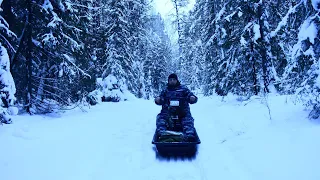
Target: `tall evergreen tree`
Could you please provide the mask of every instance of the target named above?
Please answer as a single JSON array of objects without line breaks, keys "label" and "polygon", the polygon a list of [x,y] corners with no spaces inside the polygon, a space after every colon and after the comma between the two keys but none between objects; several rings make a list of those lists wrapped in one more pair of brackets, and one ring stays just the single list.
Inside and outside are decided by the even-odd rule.
[{"label": "tall evergreen tree", "polygon": [[153,94],[146,95],[149,97],[157,96],[165,86],[167,82],[168,68],[169,70],[168,63],[172,60],[171,53],[171,46],[169,38],[165,31],[164,23],[160,15],[151,16],[148,22],[149,26],[147,48],[146,52],[147,52],[145,61],[144,62],[144,70],[145,76],[148,81],[148,85],[146,91]]},{"label": "tall evergreen tree", "polygon": [[[12,123],[10,115],[14,115],[14,112],[9,110],[9,108],[13,108],[10,106],[13,106],[16,99],[15,95],[16,91],[15,83],[11,74],[10,69],[10,60],[8,52],[7,48],[8,50],[9,48],[12,54],[16,52],[15,44],[13,44],[17,42],[16,36],[17,37],[15,33],[11,31],[8,23],[1,14],[0,17],[0,35],[1,39],[0,46],[0,80],[1,78],[0,85],[1,85],[0,92],[1,97],[0,110],[0,124],[3,123]],[[2,1],[1,3],[0,1],[0,7],[1,5]],[[1,7],[0,11],[2,11]],[[3,41],[4,45],[2,43]]]},{"label": "tall evergreen tree", "polygon": [[134,74],[131,67],[133,63],[133,58],[129,44],[130,34],[129,29],[130,25],[129,21],[129,13],[128,8],[127,1],[110,0],[107,7],[106,11],[106,16],[107,18],[106,23],[108,31],[106,33],[106,62],[104,65],[104,71],[102,75],[103,78],[108,76],[109,74],[113,74],[116,78],[124,82],[128,86],[129,90],[134,90],[134,84],[132,83],[136,76]]},{"label": "tall evergreen tree", "polygon": [[320,115],[320,102],[318,98],[319,96],[319,68],[320,48],[319,33],[319,20],[320,2],[316,1],[310,1],[312,2],[299,3],[301,11],[299,15],[307,13],[308,15],[303,22],[300,21],[301,25],[298,32],[297,37],[297,41],[292,48],[291,55],[288,59],[288,64],[285,69],[282,79],[282,84],[288,92],[292,92],[298,95],[304,101],[307,106],[311,106],[312,108],[310,115],[311,118],[318,118]]}]

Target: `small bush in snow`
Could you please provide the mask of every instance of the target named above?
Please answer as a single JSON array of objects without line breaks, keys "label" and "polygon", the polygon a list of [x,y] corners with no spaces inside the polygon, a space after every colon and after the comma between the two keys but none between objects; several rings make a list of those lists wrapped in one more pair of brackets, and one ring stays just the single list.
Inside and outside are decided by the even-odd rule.
[{"label": "small bush in snow", "polygon": [[101,102],[102,101],[102,97],[103,95],[102,91],[98,90],[93,90],[95,91],[90,92],[87,97],[87,102],[91,105],[95,105]]},{"label": "small bush in snow", "polygon": [[110,75],[103,79],[101,78],[97,78],[97,89],[89,93],[87,100],[91,105],[94,105],[101,102],[113,102],[126,101],[127,99],[126,94],[125,96],[126,86],[114,76],[111,73]]}]

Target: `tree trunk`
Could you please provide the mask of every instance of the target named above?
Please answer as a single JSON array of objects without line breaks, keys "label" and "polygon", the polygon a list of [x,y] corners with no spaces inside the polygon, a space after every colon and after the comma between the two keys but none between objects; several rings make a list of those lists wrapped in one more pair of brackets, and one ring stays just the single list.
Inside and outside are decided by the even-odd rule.
[{"label": "tree trunk", "polygon": [[27,16],[24,28],[23,29],[21,35],[19,39],[20,40],[18,44],[18,48],[12,58],[12,60],[10,64],[10,70],[12,73],[12,69],[13,70],[18,58],[18,56],[20,52],[21,50],[22,52],[23,43],[25,39],[26,35],[26,33],[25,32],[28,27],[29,17],[30,16]]},{"label": "tree trunk", "polygon": [[174,5],[176,12],[177,23],[178,33],[178,38],[179,50],[181,50],[181,26],[179,18],[179,8],[177,2],[177,0],[174,0]]},{"label": "tree trunk", "polygon": [[32,94],[32,0],[27,0],[28,19],[27,32],[27,47],[26,64],[27,72],[26,76],[27,84],[26,103],[26,111],[31,114],[32,114],[31,108],[32,106],[32,100],[31,102]]},{"label": "tree trunk", "polygon": [[252,61],[253,77],[253,88],[255,95],[258,95],[259,90],[258,89],[257,78],[256,65],[256,61],[254,55],[254,42],[250,42],[251,58],[250,56],[249,60]]},{"label": "tree trunk", "polygon": [[261,38],[260,41],[260,47],[257,49],[259,49],[262,60],[262,69],[263,73],[264,91],[265,93],[269,93],[269,89],[268,88],[269,84],[268,73],[268,66],[267,53],[265,40],[264,31],[264,24],[262,16],[263,14],[262,4],[261,3],[258,7],[258,15],[260,31]]},{"label": "tree trunk", "polygon": [[[179,50],[179,54],[178,73],[180,70],[181,75],[184,72],[181,72],[182,71],[182,67],[184,67],[182,55],[182,48],[181,31],[181,26],[179,16],[179,9],[177,0],[173,0],[175,9],[176,11],[177,28],[178,34],[178,40]],[[183,80],[183,77],[182,78]]]}]

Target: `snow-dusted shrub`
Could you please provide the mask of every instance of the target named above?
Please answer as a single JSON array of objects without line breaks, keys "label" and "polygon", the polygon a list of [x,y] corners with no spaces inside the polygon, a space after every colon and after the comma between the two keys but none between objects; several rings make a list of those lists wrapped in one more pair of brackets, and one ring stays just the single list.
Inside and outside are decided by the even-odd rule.
[{"label": "snow-dusted shrub", "polygon": [[119,81],[114,75],[110,74],[105,79],[99,78],[98,77],[96,81],[97,89],[89,93],[88,98],[88,102],[92,105],[94,105],[101,102],[114,102],[125,101],[129,98],[127,98],[125,93],[127,89],[123,81]]},{"label": "snow-dusted shrub", "polygon": [[1,98],[0,105],[0,122],[3,123],[9,123],[13,122],[11,116],[17,114],[17,108],[13,106],[16,99],[14,95],[16,92],[15,84],[12,76],[10,70],[10,62],[8,54],[6,49],[2,45],[0,42],[0,94]]}]

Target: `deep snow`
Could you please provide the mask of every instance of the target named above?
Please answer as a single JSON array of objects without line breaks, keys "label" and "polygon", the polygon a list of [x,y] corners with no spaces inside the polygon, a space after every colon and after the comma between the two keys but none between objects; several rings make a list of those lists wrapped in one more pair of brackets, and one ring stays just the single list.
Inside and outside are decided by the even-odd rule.
[{"label": "deep snow", "polygon": [[267,99],[271,114],[271,120],[265,99],[256,97],[244,102],[237,101],[236,97],[229,96],[223,100],[219,97],[200,97],[199,102],[191,107],[191,111],[195,119],[195,125],[202,142],[199,146],[199,153],[195,159],[162,159],[157,157],[151,142],[155,127],[155,118],[161,107],[156,105],[151,101],[133,99],[129,101],[117,103],[105,103],[92,107],[85,112],[78,109],[58,115],[42,116],[34,116],[22,115],[14,117],[14,124],[0,126],[0,180],[99,180],[103,179],[118,180],[137,179],[142,180],[189,180],[193,179],[210,180],[218,179],[223,180],[271,180],[283,179],[298,180],[304,179],[313,180],[320,180],[320,158],[319,154],[320,144],[320,125],[307,119],[308,112],[300,104],[294,105],[289,98],[282,96],[272,96]]}]

